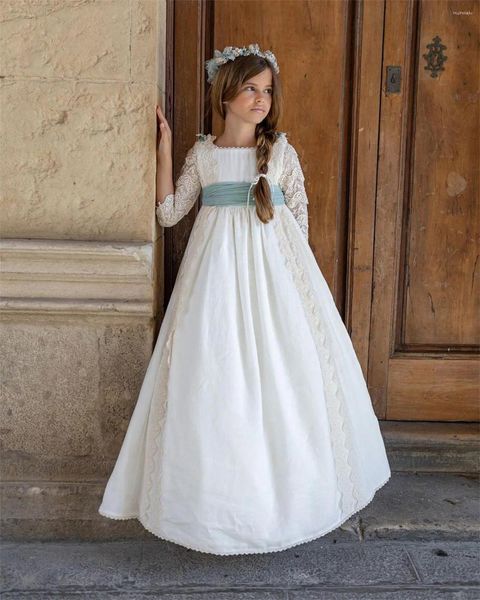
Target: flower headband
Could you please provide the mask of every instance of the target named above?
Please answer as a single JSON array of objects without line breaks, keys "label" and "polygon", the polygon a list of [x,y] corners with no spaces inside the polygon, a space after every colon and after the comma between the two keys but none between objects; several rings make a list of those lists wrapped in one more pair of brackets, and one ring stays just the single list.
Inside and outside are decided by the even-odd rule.
[{"label": "flower headband", "polygon": [[213,58],[212,58],[205,62],[205,67],[207,71],[208,75],[207,79],[208,83],[212,82],[220,66],[231,60],[231,61],[235,60],[238,56],[243,56],[253,54],[264,58],[269,61],[277,74],[279,73],[279,69],[275,55],[269,50],[262,52],[260,49],[258,44],[251,44],[247,47],[245,46],[241,48],[229,46],[225,47],[223,51],[215,50]]}]

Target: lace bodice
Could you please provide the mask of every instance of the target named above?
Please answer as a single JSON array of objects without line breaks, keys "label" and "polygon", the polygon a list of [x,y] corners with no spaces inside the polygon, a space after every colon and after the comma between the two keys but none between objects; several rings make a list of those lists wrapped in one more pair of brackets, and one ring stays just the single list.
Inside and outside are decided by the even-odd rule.
[{"label": "lace bodice", "polygon": [[[157,206],[156,213],[159,223],[166,227],[173,226],[188,213],[195,203],[203,187],[221,181],[253,181],[257,173],[255,148],[229,148],[217,147],[213,142],[217,136],[210,134],[198,134],[200,138],[188,151],[175,185],[175,192],[166,196],[164,202]],[[304,176],[296,150],[288,141],[285,133],[280,132],[273,146],[267,175],[272,182],[280,186],[284,194],[286,204],[295,218],[304,236],[308,241],[308,201],[304,184]]]}]

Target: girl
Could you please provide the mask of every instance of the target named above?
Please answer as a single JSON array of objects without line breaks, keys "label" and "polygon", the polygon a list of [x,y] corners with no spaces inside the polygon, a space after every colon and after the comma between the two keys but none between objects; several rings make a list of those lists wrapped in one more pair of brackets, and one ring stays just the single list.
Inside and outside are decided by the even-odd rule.
[{"label": "girl", "polygon": [[201,135],[189,150],[174,190],[172,181],[171,130],[158,107],[160,125],[157,216],[160,225],[173,226],[193,207],[201,191],[202,205],[196,217],[158,337],[120,453],[105,490],[99,513],[113,519],[137,518],[153,535],[202,552],[227,555],[280,551],[327,534],[367,505],[391,474],[380,429],[353,345],[308,243],[307,197],[297,152],[277,126],[282,110],[279,70],[274,54],[254,44],[241,48],[227,47],[206,63],[212,106],[226,122],[222,136]]}]

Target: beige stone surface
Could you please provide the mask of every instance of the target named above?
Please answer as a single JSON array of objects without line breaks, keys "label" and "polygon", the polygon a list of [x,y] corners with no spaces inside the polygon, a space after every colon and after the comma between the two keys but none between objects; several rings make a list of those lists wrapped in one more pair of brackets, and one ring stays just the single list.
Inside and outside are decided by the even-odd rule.
[{"label": "beige stone surface", "polygon": [[153,239],[158,232],[154,217],[155,195],[155,105],[158,99],[157,62],[164,50],[157,50],[158,4],[155,0],[105,0],[101,2],[48,0],[40,2],[5,1],[1,5],[1,45],[0,125],[2,133],[1,157],[2,236],[16,238],[28,237],[53,239],[112,240],[144,241]]},{"label": "beige stone surface", "polygon": [[132,4],[129,0],[36,0],[2,0],[0,5],[2,72],[9,77],[30,77],[126,81],[130,80],[130,44]]},{"label": "beige stone surface", "polygon": [[49,319],[45,317],[36,320],[27,318],[22,322],[3,322],[0,331],[0,342],[4,372],[0,410],[4,451],[1,466],[1,479],[24,481],[48,480],[77,481],[101,479],[105,476],[119,448],[136,401],[152,349],[152,321],[109,323]]},{"label": "beige stone surface", "polygon": [[106,82],[101,84],[82,81],[43,81],[29,80],[4,80],[0,87],[1,109],[1,127],[6,140],[2,147],[1,173],[2,183],[2,236],[19,238],[26,237],[57,239],[108,240],[152,240],[155,200],[155,147],[151,132],[154,127],[155,88],[151,84]]},{"label": "beige stone surface", "polygon": [[163,26],[165,16],[163,1],[160,5],[156,0],[135,0],[131,5],[131,77],[135,81],[143,81],[155,84],[161,82],[163,88],[163,80],[162,73],[157,73],[157,55],[155,49],[157,44],[162,53],[159,57],[163,73],[163,51],[164,45]]},{"label": "beige stone surface", "polygon": [[[91,504],[90,488],[101,489],[110,473],[124,437],[152,352],[163,299],[163,231],[155,217],[156,122],[155,107],[164,93],[166,0],[1,0],[0,7],[0,229],[1,295],[0,299],[1,425],[2,521],[10,538],[35,537],[45,523],[50,536],[67,534],[72,517],[97,518],[96,506]],[[45,490],[52,490],[59,504],[52,512],[52,496]]]},{"label": "beige stone surface", "polygon": [[153,349],[155,324],[154,317],[158,291],[155,279],[151,244],[47,240],[7,240],[0,241],[0,260],[2,267],[2,296],[0,300],[0,346],[2,369],[1,437],[4,451],[0,465],[2,478],[11,481],[61,480],[77,481],[96,480],[107,476],[121,443]]},{"label": "beige stone surface", "polygon": [[0,255],[2,282],[0,307],[7,313],[18,312],[23,305],[30,305],[28,312],[52,312],[54,306],[57,312],[82,314],[93,313],[104,314],[113,311],[117,314],[151,316],[153,303],[156,299],[157,286],[154,277],[154,268],[151,243],[122,243],[51,240],[30,240],[6,239],[0,241]]}]

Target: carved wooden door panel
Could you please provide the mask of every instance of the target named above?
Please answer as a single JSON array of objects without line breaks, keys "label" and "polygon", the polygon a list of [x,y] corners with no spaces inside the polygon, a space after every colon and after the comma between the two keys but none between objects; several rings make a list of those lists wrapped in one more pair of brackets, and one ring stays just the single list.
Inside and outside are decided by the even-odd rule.
[{"label": "carved wooden door panel", "polygon": [[477,2],[425,1],[421,2],[388,0],[385,5],[383,72],[379,130],[379,149],[375,228],[373,291],[369,353],[369,384],[378,414],[389,420],[478,421],[479,395],[479,369],[478,352],[480,339],[479,238],[480,229],[479,190],[479,11]]}]

